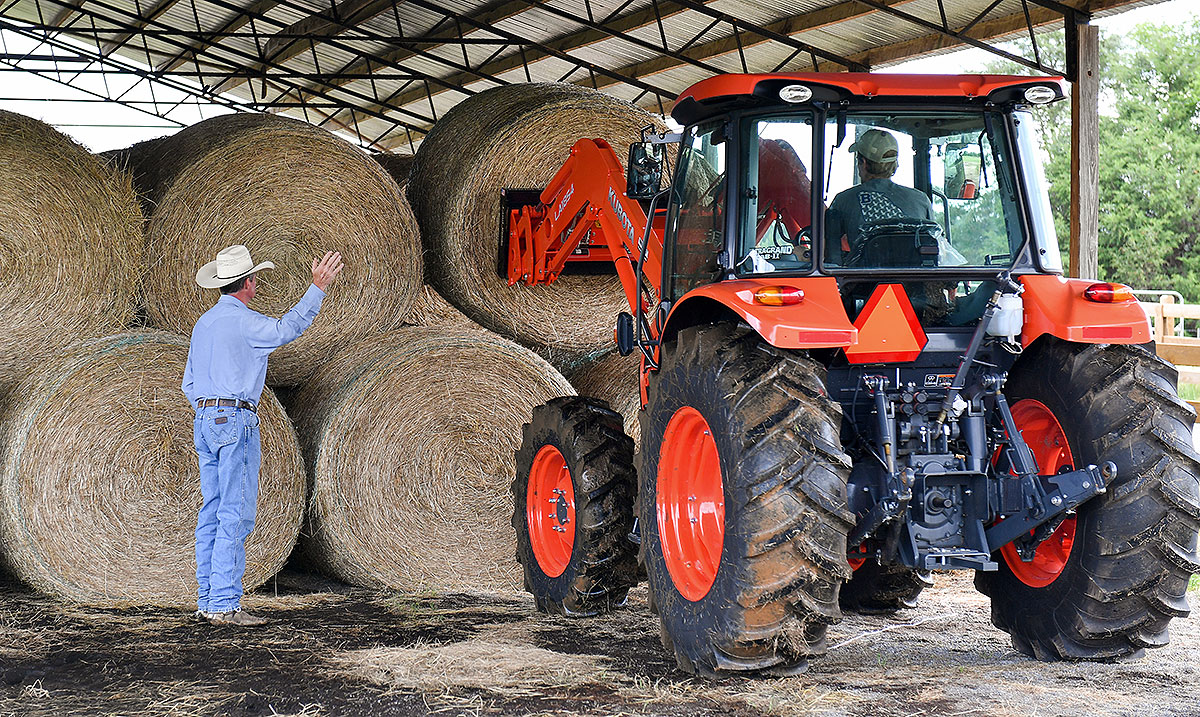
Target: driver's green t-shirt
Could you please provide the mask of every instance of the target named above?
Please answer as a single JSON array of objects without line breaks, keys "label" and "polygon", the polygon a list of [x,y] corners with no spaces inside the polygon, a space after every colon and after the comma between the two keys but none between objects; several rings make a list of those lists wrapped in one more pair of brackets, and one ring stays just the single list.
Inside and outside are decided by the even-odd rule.
[{"label": "driver's green t-shirt", "polygon": [[827,209],[825,219],[826,256],[829,261],[839,263],[846,248],[855,246],[865,224],[896,219],[933,220],[931,201],[924,193],[916,189],[900,185],[886,178],[869,179],[837,194]]}]

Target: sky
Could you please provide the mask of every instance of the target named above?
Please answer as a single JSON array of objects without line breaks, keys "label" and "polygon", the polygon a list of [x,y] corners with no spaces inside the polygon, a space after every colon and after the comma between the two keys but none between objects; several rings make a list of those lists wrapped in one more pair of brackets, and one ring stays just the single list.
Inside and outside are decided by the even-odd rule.
[{"label": "sky", "polygon": [[[233,111],[220,105],[198,102],[187,94],[156,84],[153,88],[135,77],[91,76],[83,78],[98,90],[105,81],[119,92],[128,91],[128,99],[172,109],[169,115],[173,122],[111,102],[97,102],[95,97],[30,73],[1,72],[0,79],[0,108],[39,118],[53,125],[96,152],[125,147],[140,141],[170,134],[205,118]],[[1122,13],[1095,21],[1102,32],[1124,34],[1140,23],[1175,23],[1198,14],[1196,0],[1170,0],[1163,3]],[[908,62],[882,70],[888,72],[936,73],[977,71],[995,57],[982,50],[971,49]],[[37,48],[35,42],[0,30],[0,53],[25,53]],[[51,101],[47,99],[82,100],[69,102]]]}]

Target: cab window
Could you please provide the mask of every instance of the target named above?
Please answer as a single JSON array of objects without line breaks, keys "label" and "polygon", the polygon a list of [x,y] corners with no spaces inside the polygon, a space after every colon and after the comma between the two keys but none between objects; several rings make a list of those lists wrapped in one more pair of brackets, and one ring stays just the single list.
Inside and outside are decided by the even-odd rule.
[{"label": "cab window", "polygon": [[726,191],[726,142],[724,136],[724,122],[694,127],[682,141],[677,177],[668,220],[668,238],[673,239],[669,268],[668,295],[676,299],[697,286],[712,283],[721,273],[717,255],[724,249],[724,234]]},{"label": "cab window", "polygon": [[808,271],[812,264],[810,229],[812,213],[812,188],[808,165],[811,161],[813,130],[811,116],[790,115],[785,118],[763,118],[749,122],[743,145],[745,149],[742,225],[739,234],[737,265],[739,273],[760,273]]}]

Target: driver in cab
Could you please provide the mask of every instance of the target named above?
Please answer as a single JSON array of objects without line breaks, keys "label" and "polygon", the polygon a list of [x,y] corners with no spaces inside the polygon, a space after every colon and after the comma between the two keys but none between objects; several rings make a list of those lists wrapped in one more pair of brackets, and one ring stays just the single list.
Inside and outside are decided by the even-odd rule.
[{"label": "driver in cab", "polygon": [[928,197],[922,191],[894,183],[891,178],[897,170],[899,153],[897,140],[891,133],[876,128],[865,131],[848,149],[855,153],[860,183],[837,194],[827,209],[825,222],[827,254],[826,260],[834,264],[841,264],[858,242],[865,225],[894,219],[933,220],[932,206]]}]

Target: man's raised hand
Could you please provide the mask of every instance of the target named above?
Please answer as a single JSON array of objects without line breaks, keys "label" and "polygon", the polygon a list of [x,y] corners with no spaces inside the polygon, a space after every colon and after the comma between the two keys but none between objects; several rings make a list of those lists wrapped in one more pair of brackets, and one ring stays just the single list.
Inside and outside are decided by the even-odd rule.
[{"label": "man's raised hand", "polygon": [[312,265],[313,284],[324,292],[333,281],[343,268],[340,252],[326,252],[323,258],[319,259],[314,258]]}]

